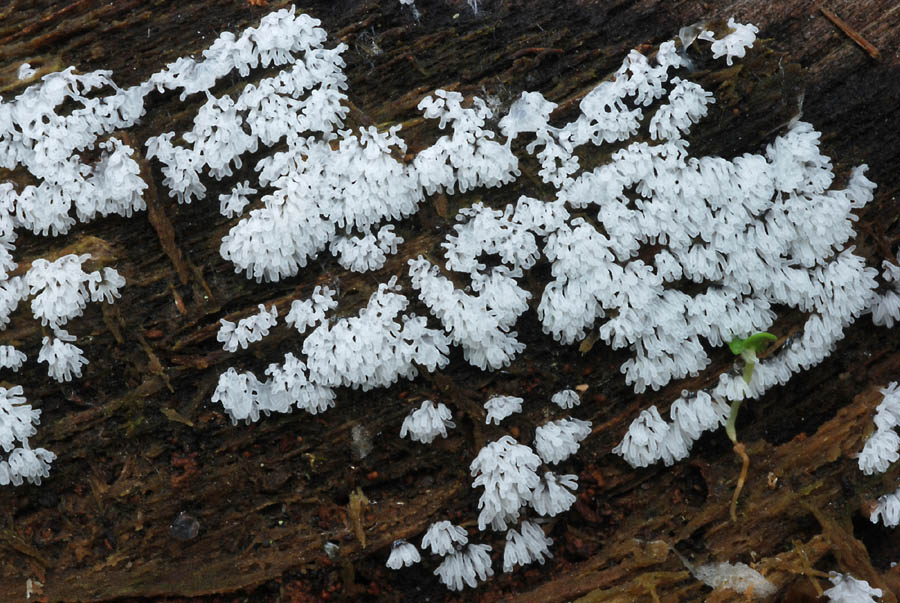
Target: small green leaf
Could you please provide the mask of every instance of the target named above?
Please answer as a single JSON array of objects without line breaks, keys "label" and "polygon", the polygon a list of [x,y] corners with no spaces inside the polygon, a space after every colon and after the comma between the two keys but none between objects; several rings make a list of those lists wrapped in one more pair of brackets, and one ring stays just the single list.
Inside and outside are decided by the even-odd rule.
[{"label": "small green leaf", "polygon": [[751,350],[754,352],[761,352],[771,342],[777,340],[777,336],[768,332],[758,332],[745,339],[735,339],[729,342],[729,348],[734,355],[739,355],[745,350]]},{"label": "small green leaf", "polygon": [[751,349],[758,353],[765,349],[769,343],[777,340],[777,336],[768,332],[760,332],[752,335],[745,340],[745,349]]}]

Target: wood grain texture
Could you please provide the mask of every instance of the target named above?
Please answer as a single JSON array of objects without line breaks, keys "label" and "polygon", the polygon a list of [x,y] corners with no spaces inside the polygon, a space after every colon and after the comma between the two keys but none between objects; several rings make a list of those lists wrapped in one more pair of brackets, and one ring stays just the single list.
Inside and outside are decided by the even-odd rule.
[{"label": "wood grain texture", "polygon": [[[166,195],[157,164],[146,162],[151,212],[80,225],[64,238],[20,237],[16,244],[22,272],[35,257],[89,252],[127,277],[122,299],[112,306],[92,305],[70,324],[90,361],[83,379],[63,386],[47,380],[45,366],[34,364],[43,332],[22,307],[0,339],[27,352],[30,362],[16,375],[3,375],[44,412],[35,443],[59,455],[44,485],[0,489],[0,601],[23,600],[27,578],[44,584],[38,600],[317,600],[511,599],[525,601],[742,600],[729,591],[713,592],[692,578],[671,548],[696,561],[752,562],[778,586],[780,600],[813,601],[824,571],[843,570],[886,590],[884,601],[897,601],[900,573],[889,566],[900,558],[896,532],[869,525],[868,511],[879,494],[896,488],[900,467],[870,478],[859,473],[854,456],[870,431],[879,388],[900,375],[900,336],[862,317],[825,362],[742,409],[739,431],[752,461],[734,524],[727,513],[740,466],[724,433],[702,437],[689,461],[634,471],[610,452],[638,412],[654,403],[666,409],[685,382],[635,397],[617,369],[627,356],[598,344],[585,354],[555,345],[529,311],[516,327],[528,350],[507,372],[483,373],[466,365],[457,352],[446,371],[364,394],[341,389],[337,408],[315,417],[298,413],[234,427],[209,400],[219,373],[234,364],[257,372],[297,346],[285,328],[238,356],[227,355],[215,341],[218,320],[244,317],[263,301],[285,315],[293,298],[308,296],[318,283],[341,287],[341,310],[355,313],[380,281],[405,272],[406,257],[437,252],[457,209],[478,199],[500,206],[524,193],[548,196],[549,189],[526,174],[511,188],[435,198],[397,228],[407,240],[399,254],[373,275],[352,275],[326,255],[295,278],[264,286],[242,278],[218,254],[219,241],[232,224],[210,207],[225,185],[210,186],[207,200],[180,206]],[[874,267],[896,251],[900,236],[896,199],[900,185],[898,130],[900,9],[890,1],[832,1],[827,6],[881,52],[877,62],[820,13],[817,2],[693,1],[582,2],[481,0],[477,17],[463,0],[417,0],[419,19],[396,1],[307,1],[300,9],[322,20],[331,44],[345,43],[352,126],[401,124],[412,154],[431,143],[438,131],[415,108],[422,96],[439,87],[511,102],[523,90],[537,90],[560,105],[553,119],[571,118],[581,97],[617,66],[630,48],[653,46],[674,36],[681,25],[735,18],[758,24],[763,42],[739,73],[722,69],[702,76],[720,99],[691,142],[695,154],[758,152],[798,110],[819,130],[840,182],[861,162],[879,187],[874,202],[859,212],[857,250]],[[467,469],[480,444],[515,427],[525,442],[541,422],[551,393],[581,383],[589,386],[577,415],[596,427],[566,471],[579,474],[579,500],[570,512],[549,523],[555,558],[543,565],[496,577],[476,591],[453,597],[432,577],[433,563],[394,573],[383,566],[394,538],[418,538],[431,521],[451,519],[476,532],[477,499]],[[110,69],[119,86],[135,84],[177,57],[200,53],[221,31],[240,31],[283,3],[256,8],[243,1],[64,2],[12,0],[0,13],[0,93],[8,99],[19,91],[14,72],[24,60],[44,72],[75,65],[79,70]],[[424,398],[437,396],[454,408],[459,426],[449,439],[424,448],[395,437],[406,412]],[[188,125],[202,99],[153,94],[143,122],[128,131],[138,149],[146,137]],[[492,393],[524,395],[527,410],[501,427],[484,427],[480,404]],[[199,523],[198,537],[179,541],[169,527],[183,511]],[[369,431],[375,450],[360,460],[350,444],[354,427]],[[355,518],[349,500],[358,487],[369,501]],[[727,368],[731,356],[721,349],[706,377]],[[786,333],[800,326],[803,316],[789,313],[778,325]],[[243,85],[235,76],[216,86],[216,93],[233,92]],[[341,546],[339,556],[330,560],[322,547],[328,540]],[[0,172],[0,178],[27,183],[26,174]],[[539,292],[541,272],[536,270],[529,289]]]}]

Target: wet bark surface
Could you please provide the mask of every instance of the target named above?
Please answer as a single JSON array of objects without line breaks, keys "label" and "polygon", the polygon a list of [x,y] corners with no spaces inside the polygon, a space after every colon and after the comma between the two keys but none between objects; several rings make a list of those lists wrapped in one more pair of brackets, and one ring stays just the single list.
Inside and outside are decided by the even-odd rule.
[{"label": "wet bark surface", "polygon": [[[280,315],[321,283],[340,289],[340,313],[355,314],[380,281],[406,273],[405,260],[423,253],[438,257],[456,211],[478,199],[499,207],[523,194],[550,199],[553,191],[536,177],[537,163],[522,162],[523,176],[512,186],[460,195],[430,195],[420,212],[397,225],[406,242],[382,270],[362,276],[346,272],[326,253],[295,277],[270,285],[246,280],[218,255],[220,239],[233,224],[209,206],[229,185],[253,175],[249,165],[221,184],[207,178],[208,199],[180,206],[166,194],[158,164],[140,159],[150,187],[145,195],[148,210],[130,219],[104,218],[55,239],[21,234],[16,244],[21,274],[35,258],[90,252],[97,264],[112,265],[129,281],[116,305],[94,304],[68,325],[90,360],[82,379],[61,386],[35,362],[44,332],[23,304],[0,339],[28,353],[29,361],[16,375],[4,373],[0,385],[19,384],[44,415],[33,443],[59,455],[44,485],[0,488],[0,601],[23,600],[29,578],[38,600],[344,600],[505,599],[535,601],[738,600],[747,595],[710,589],[694,578],[673,550],[696,563],[722,561],[751,563],[778,587],[780,600],[814,600],[830,569],[849,573],[885,590],[885,602],[900,592],[900,545],[895,532],[867,522],[876,497],[897,487],[898,466],[881,475],[863,476],[854,457],[870,432],[879,388],[900,375],[897,331],[873,327],[869,316],[860,317],[827,360],[743,407],[737,429],[752,462],[733,523],[728,510],[741,466],[723,432],[705,435],[685,462],[635,471],[610,452],[635,416],[654,403],[664,412],[682,389],[704,387],[732,364],[727,349],[710,351],[715,364],[700,377],[636,396],[617,369],[628,356],[603,344],[560,346],[542,331],[532,310],[516,326],[527,351],[507,370],[487,374],[471,367],[454,351],[448,369],[369,393],[340,389],[337,407],[317,417],[297,412],[235,427],[210,399],[219,374],[230,366],[261,372],[300,344],[284,325],[246,351],[228,355],[215,340],[219,319],[244,317],[262,303],[278,305]],[[809,2],[480,2],[477,16],[463,0],[416,1],[419,17],[395,0],[379,2],[312,2],[297,8],[321,19],[331,45],[344,42],[351,107],[347,126],[403,124],[402,134],[414,154],[440,134],[415,108],[423,96],[440,87],[511,103],[524,90],[537,90],[559,106],[552,119],[561,124],[576,115],[578,100],[619,65],[630,48],[651,49],[697,20],[723,23],[728,16],[759,25],[762,40],[738,69],[700,65],[696,80],[717,94],[717,104],[690,137],[693,155],[757,153],[799,112],[821,132],[823,152],[833,159],[838,184],[861,162],[878,185],[874,202],[858,212],[856,251],[876,268],[893,254],[900,239],[896,198],[900,182],[898,132],[900,9],[888,1],[835,1],[828,5],[882,53],[876,61]],[[578,502],[549,523],[553,560],[501,575],[502,535],[487,535],[498,575],[476,590],[454,596],[437,583],[432,560],[397,573],[383,567],[393,539],[418,539],[430,522],[449,518],[476,533],[477,493],[467,469],[482,443],[510,432],[525,443],[552,413],[548,398],[562,387],[587,386],[574,415],[593,422],[593,432],[560,471],[579,475]],[[80,72],[109,68],[120,86],[136,84],[180,56],[197,55],[223,31],[238,32],[282,5],[253,6],[245,2],[13,2],[0,12],[0,93],[9,100],[22,89],[15,72],[24,60],[43,73],[75,65]],[[187,128],[204,99],[152,93],[144,120],[127,133],[139,154],[148,135]],[[405,414],[427,397],[453,407],[458,426],[447,439],[425,447],[396,437]],[[523,396],[526,410],[498,426],[484,426],[483,402],[493,393]],[[804,315],[785,311],[775,330],[782,338],[800,329]],[[537,299],[550,270],[539,265],[525,283]],[[238,92],[244,84],[236,74],[215,86],[215,94]],[[363,457],[354,441],[369,438],[373,449]],[[583,160],[599,162],[611,149],[599,148]],[[15,172],[0,174],[22,186],[29,176]]]}]

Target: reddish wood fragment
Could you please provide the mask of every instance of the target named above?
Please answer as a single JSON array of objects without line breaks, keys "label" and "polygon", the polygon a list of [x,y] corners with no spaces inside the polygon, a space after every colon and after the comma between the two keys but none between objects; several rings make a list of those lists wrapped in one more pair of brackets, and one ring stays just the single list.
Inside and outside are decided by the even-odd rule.
[{"label": "reddish wood fragment", "polygon": [[854,29],[830,10],[824,7],[819,8],[822,13],[828,19],[853,41],[870,55],[874,59],[880,61],[881,57],[879,50],[872,44],[866,40]]}]

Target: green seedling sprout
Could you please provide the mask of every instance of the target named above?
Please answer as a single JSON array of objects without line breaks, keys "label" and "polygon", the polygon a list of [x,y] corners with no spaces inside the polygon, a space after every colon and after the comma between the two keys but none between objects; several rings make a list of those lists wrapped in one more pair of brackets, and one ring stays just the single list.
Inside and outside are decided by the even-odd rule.
[{"label": "green seedling sprout", "polygon": [[[763,351],[769,344],[778,339],[774,334],[767,332],[757,332],[744,339],[735,339],[729,342],[729,348],[734,355],[740,355],[745,363],[743,378],[746,383],[750,384],[755,367],[758,362],[757,353]],[[727,435],[734,445],[734,451],[740,458],[742,462],[742,467],[732,500],[730,511],[732,521],[736,522],[736,504],[746,479],[749,466],[749,458],[743,443],[737,440],[736,429],[736,423],[738,412],[743,400],[736,400],[731,403],[729,415],[725,428]]]},{"label": "green seedling sprout", "polygon": [[[729,348],[734,355],[740,355],[745,362],[743,374],[744,381],[749,384],[756,365],[758,361],[757,353],[762,351],[773,341],[778,340],[774,334],[767,332],[758,332],[744,339],[735,339],[729,342]],[[742,400],[732,401],[729,417],[726,426],[726,433],[733,443],[737,444],[735,425],[737,416]]]},{"label": "green seedling sprout", "polygon": [[745,382],[749,383],[758,360],[757,353],[762,351],[772,342],[778,338],[773,334],[768,332],[758,332],[745,339],[735,339],[728,343],[729,348],[734,355],[740,355],[745,362],[745,367],[743,375]]}]

